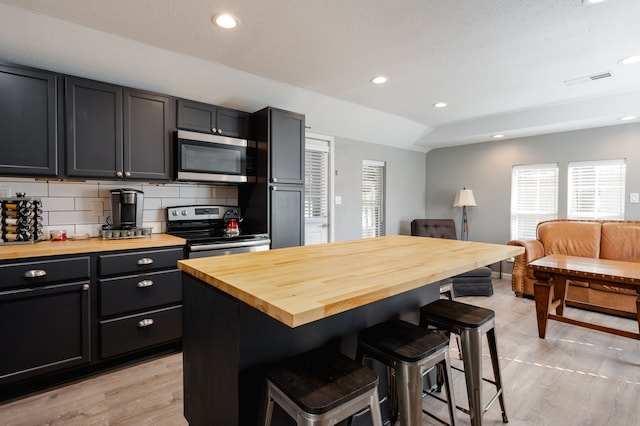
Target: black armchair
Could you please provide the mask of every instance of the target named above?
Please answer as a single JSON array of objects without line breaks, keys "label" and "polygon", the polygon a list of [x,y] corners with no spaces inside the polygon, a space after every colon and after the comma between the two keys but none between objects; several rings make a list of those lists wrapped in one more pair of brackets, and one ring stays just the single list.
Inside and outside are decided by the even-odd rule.
[{"label": "black armchair", "polygon": [[[469,296],[491,296],[493,293],[492,278],[491,280],[492,272],[489,267],[481,267],[471,271],[452,277],[452,288],[454,297]],[[454,219],[414,219],[411,223],[411,236],[417,236],[452,239],[457,239]]]}]

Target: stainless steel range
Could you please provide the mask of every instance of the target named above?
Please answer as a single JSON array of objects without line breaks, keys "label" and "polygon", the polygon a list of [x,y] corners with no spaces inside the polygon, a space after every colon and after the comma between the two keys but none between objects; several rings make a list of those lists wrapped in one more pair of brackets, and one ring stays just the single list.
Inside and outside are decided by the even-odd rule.
[{"label": "stainless steel range", "polygon": [[167,207],[167,233],[187,240],[187,258],[194,258],[268,250],[271,242],[267,234],[242,234],[242,219],[239,207],[206,205]]}]

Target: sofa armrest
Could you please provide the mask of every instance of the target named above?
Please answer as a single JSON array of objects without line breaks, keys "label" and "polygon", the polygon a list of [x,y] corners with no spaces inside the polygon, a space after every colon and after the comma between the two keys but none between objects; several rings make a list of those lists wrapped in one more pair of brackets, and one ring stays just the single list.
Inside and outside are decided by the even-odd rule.
[{"label": "sofa armrest", "polygon": [[512,289],[518,297],[522,297],[524,294],[524,279],[527,273],[527,265],[531,262],[544,256],[544,247],[539,240],[513,240],[506,243],[509,245],[524,247],[525,251],[524,253],[515,257],[512,275]]}]

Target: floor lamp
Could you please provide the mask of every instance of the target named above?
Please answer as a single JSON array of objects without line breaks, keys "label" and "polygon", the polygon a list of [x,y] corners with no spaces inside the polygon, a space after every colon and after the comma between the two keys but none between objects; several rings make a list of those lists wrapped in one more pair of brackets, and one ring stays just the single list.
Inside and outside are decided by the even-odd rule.
[{"label": "floor lamp", "polygon": [[468,226],[466,208],[468,206],[475,206],[477,205],[473,195],[473,191],[469,189],[464,188],[457,191],[453,206],[456,207],[462,207],[463,209],[462,229],[461,234],[461,240],[468,240]]}]

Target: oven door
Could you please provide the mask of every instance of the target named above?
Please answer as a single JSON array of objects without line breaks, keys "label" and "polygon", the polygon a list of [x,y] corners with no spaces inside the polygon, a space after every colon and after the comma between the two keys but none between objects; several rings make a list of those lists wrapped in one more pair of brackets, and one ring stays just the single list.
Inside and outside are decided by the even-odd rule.
[{"label": "oven door", "polygon": [[270,244],[270,239],[261,239],[259,240],[218,243],[202,244],[193,244],[188,246],[188,258],[197,258],[232,254],[241,253],[262,251],[269,250]]},{"label": "oven door", "polygon": [[240,183],[249,181],[248,172],[251,168],[248,164],[249,141],[245,140],[194,132],[179,130],[176,134],[176,181],[202,181]]}]

